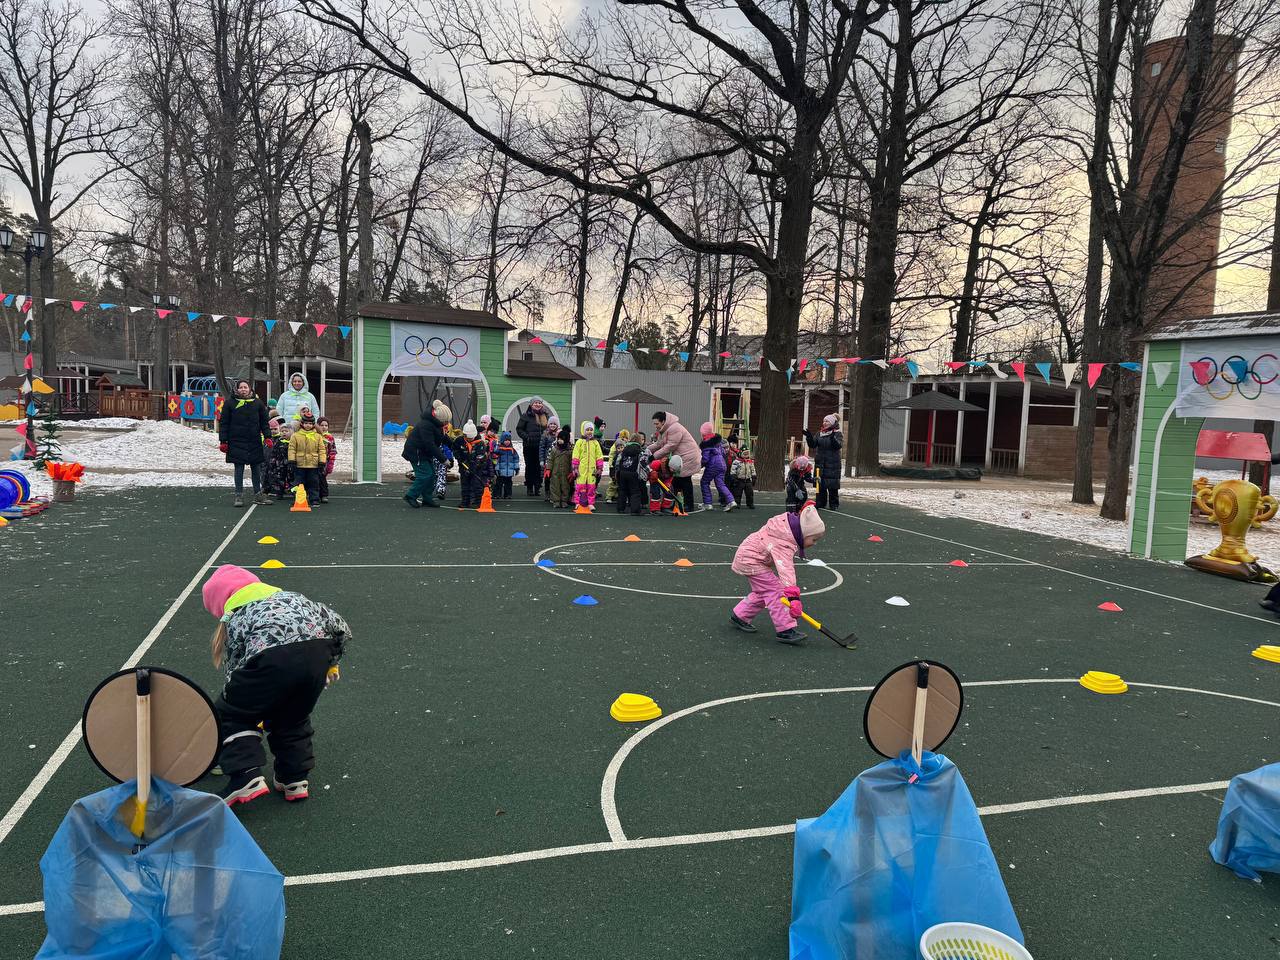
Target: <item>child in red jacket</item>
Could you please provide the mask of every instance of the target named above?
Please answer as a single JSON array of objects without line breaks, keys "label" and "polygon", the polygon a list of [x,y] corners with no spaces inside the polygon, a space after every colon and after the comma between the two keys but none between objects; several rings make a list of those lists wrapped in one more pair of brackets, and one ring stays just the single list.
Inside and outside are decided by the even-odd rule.
[{"label": "child in red jacket", "polygon": [[326,460],[322,467],[319,477],[319,499],[321,503],[329,503],[329,483],[328,478],[335,468],[336,460],[336,441],[330,430],[328,418],[321,417],[317,422],[317,428],[324,440],[326,451]]}]

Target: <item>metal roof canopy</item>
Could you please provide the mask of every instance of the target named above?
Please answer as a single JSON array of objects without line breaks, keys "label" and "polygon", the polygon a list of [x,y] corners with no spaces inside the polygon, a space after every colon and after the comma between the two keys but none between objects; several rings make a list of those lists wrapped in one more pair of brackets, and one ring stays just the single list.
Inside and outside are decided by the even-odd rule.
[{"label": "metal roof canopy", "polygon": [[365,317],[425,323],[431,324],[486,328],[510,331],[517,328],[486,311],[431,305],[378,302],[364,303],[359,307],[358,316]]},{"label": "metal roof canopy", "polygon": [[1139,339],[1149,341],[1185,340],[1218,337],[1280,335],[1280,312],[1257,311],[1177,319],[1160,322],[1154,328]]},{"label": "metal roof canopy", "polygon": [[607,398],[602,402],[616,402],[638,404],[668,404],[670,401],[652,394],[640,388],[633,389],[612,397]]},{"label": "metal roof canopy", "polygon": [[882,410],[911,410],[937,412],[987,413],[985,409],[952,396],[942,391],[926,391],[912,397],[890,404],[883,405]]}]

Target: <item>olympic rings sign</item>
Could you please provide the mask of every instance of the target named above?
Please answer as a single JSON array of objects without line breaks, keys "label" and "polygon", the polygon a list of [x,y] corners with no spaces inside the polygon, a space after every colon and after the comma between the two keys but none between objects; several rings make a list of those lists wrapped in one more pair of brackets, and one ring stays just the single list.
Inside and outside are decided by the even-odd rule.
[{"label": "olympic rings sign", "polygon": [[391,341],[392,363],[390,374],[401,376],[440,377],[477,380],[482,379],[480,364],[480,330],[471,328],[404,321],[394,321],[391,326]]},{"label": "olympic rings sign", "polygon": [[1220,365],[1213,357],[1203,356],[1191,365],[1194,379],[1210,397],[1217,401],[1225,401],[1236,395],[1245,400],[1257,400],[1262,394],[1263,388],[1277,380],[1280,375],[1280,361],[1273,353],[1261,353],[1251,362],[1237,354],[1226,358]]}]

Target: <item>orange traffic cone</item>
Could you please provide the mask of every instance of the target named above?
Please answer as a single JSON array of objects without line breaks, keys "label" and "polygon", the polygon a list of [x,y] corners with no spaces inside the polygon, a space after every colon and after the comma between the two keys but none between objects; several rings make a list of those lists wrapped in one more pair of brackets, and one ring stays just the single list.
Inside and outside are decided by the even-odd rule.
[{"label": "orange traffic cone", "polygon": [[579,502],[577,506],[574,511],[575,514],[591,514],[592,512],[587,506]]},{"label": "orange traffic cone", "polygon": [[496,513],[492,503],[491,490],[487,487],[483,490],[481,503],[476,512],[483,513]]},{"label": "orange traffic cone", "polygon": [[294,487],[295,497],[295,501],[289,512],[312,512],[308,502],[305,488],[303,484],[299,484]]}]

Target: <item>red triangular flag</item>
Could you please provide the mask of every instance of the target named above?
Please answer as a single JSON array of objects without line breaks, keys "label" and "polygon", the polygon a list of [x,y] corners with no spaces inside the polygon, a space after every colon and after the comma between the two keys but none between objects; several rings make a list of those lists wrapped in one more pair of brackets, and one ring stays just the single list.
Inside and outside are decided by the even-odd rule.
[{"label": "red triangular flag", "polygon": [[670,352],[668,348],[659,348],[657,352],[661,354],[669,354],[669,351]]},{"label": "red triangular flag", "polygon": [[1102,370],[1107,364],[1099,362],[1099,363],[1088,363],[1087,383],[1090,388],[1094,387],[1101,374]]},{"label": "red triangular flag", "polygon": [[957,560],[950,561],[948,565],[954,567],[966,567],[968,566],[967,562],[959,559],[955,559]]},{"label": "red triangular flag", "polygon": [[905,363],[907,359],[900,357],[896,357],[888,359],[887,363],[894,365],[900,365]]},{"label": "red triangular flag", "polygon": [[1123,608],[1110,600],[1099,605],[1097,609],[1109,612],[1123,612]]},{"label": "red triangular flag", "polygon": [[238,316],[235,318],[238,326],[243,326],[249,322],[251,318],[243,316]]},{"label": "red triangular flag", "polygon": [[78,312],[82,310],[86,303],[85,301],[71,300],[70,303],[74,312]]},{"label": "red triangular flag", "polygon": [[29,370],[33,370],[33,357],[31,354],[27,354],[24,360],[24,369]]},{"label": "red triangular flag", "polygon": [[856,357],[847,357],[843,358],[843,362],[847,364],[854,364],[860,361],[861,357],[854,356]]},{"label": "red triangular flag", "polygon": [[320,324],[318,323],[313,325],[316,331],[317,336],[322,336],[327,328],[328,324]]},{"label": "red triangular flag", "polygon": [[883,542],[883,539],[879,536],[873,534],[867,538],[869,542]]},{"label": "red triangular flag", "polygon": [[602,339],[598,341],[595,348],[600,350],[606,349],[606,341]]},{"label": "red triangular flag", "polygon": [[538,336],[533,336],[528,342],[531,344],[542,344],[544,341]]},{"label": "red triangular flag", "polygon": [[801,359],[798,361],[797,372],[803,373],[806,368],[808,364],[808,358],[804,359]]},{"label": "red triangular flag", "polygon": [[955,372],[969,365],[968,362],[958,362],[950,361],[945,363],[946,367],[953,372]]},{"label": "red triangular flag", "polygon": [[19,435],[25,437],[27,434],[27,426],[25,422],[22,422],[14,427],[14,431]]},{"label": "red triangular flag", "polygon": [[163,319],[172,313],[172,310],[168,309],[156,309],[156,314],[157,318]]},{"label": "red triangular flag", "polygon": [[1026,362],[1014,361],[1010,362],[1010,366],[1013,370],[1019,379],[1025,381],[1025,376]]}]

